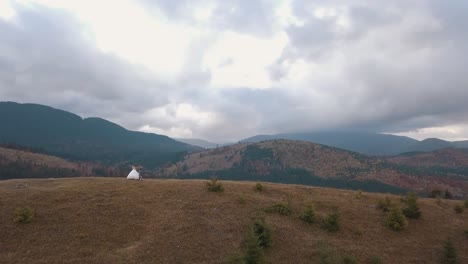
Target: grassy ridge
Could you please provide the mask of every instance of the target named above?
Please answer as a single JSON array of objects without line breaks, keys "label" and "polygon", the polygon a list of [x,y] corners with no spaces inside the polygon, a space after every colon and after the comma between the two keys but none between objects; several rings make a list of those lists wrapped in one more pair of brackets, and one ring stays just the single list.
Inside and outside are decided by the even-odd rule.
[{"label": "grassy ridge", "polygon": [[[272,232],[272,246],[265,250],[266,263],[317,263],[320,257],[322,245],[327,245],[329,253],[341,257],[345,255],[354,257],[361,263],[366,263],[373,257],[378,256],[385,263],[437,263],[441,254],[444,240],[450,236],[464,264],[468,261],[467,241],[462,231],[468,227],[468,211],[457,215],[453,209],[455,201],[443,201],[438,203],[435,199],[420,199],[422,219],[410,220],[407,230],[398,233],[390,230],[384,226],[385,214],[375,208],[377,201],[385,195],[364,193],[358,197],[353,191],[264,183],[262,192],[254,191],[254,182],[222,182],[225,191],[221,193],[207,192],[206,181],[190,180],[145,180],[141,182],[114,178],[75,178],[71,179],[55,179],[27,180],[32,186],[28,189],[17,189],[16,185],[26,180],[9,180],[0,182],[0,263],[225,263],[234,252],[242,249],[254,216],[264,217]],[[298,218],[308,204],[313,204],[318,216],[326,216],[336,208],[340,211],[342,221],[340,231],[332,234],[321,229],[319,225],[309,225]],[[27,224],[18,224],[13,221],[17,207],[29,206],[37,213],[32,222]],[[291,215],[267,214],[264,209],[276,203],[286,203],[292,210]],[[389,195],[396,203],[400,197]]]}]

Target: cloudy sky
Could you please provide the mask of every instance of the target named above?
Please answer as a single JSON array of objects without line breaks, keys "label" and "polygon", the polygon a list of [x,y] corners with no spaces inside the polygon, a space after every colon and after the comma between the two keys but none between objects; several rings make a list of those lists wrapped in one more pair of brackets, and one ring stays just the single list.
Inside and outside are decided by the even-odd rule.
[{"label": "cloudy sky", "polygon": [[451,140],[468,139],[468,1],[464,0],[236,0],[229,1],[197,0],[49,0],[23,1],[0,0],[0,101],[30,102],[44,104],[76,113],[83,117],[97,116],[113,121],[129,129],[158,133],[175,137],[202,138],[220,142],[241,139],[252,135],[338,129],[354,129],[407,135],[419,139],[435,137]]}]

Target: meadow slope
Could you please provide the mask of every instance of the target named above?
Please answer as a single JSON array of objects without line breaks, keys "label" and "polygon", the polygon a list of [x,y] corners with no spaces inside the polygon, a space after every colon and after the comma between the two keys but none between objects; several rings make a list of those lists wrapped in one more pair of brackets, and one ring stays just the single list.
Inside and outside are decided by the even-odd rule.
[{"label": "meadow slope", "polygon": [[[353,191],[295,185],[263,183],[264,191],[258,193],[254,189],[255,182],[222,182],[225,190],[221,193],[208,192],[204,180],[155,180],[133,181],[117,178],[72,178],[68,179],[36,179],[0,181],[0,263],[225,263],[234,252],[241,251],[253,217],[263,217],[272,230],[272,246],[265,250],[266,263],[317,263],[320,253],[320,244],[327,244],[331,253],[341,258],[346,255],[355,257],[359,263],[369,263],[370,258],[377,256],[385,263],[438,263],[444,240],[451,236],[463,264],[468,262],[468,240],[462,232],[468,228],[468,210],[461,214],[456,214],[452,207],[461,201],[419,199],[423,216],[418,220],[410,220],[407,230],[395,233],[384,226],[386,214],[376,209],[376,203],[385,194],[363,193],[361,198]],[[324,216],[337,207],[342,217],[342,229],[336,233],[329,233],[320,228],[319,224],[306,224],[298,218],[307,204],[313,204],[318,214]],[[16,208],[30,206],[37,214],[31,223],[21,224],[13,222]],[[263,209],[277,202],[289,203],[292,210],[292,215],[268,214]],[[17,188],[17,183],[29,182],[30,188]],[[400,197],[387,194],[397,203]]]}]

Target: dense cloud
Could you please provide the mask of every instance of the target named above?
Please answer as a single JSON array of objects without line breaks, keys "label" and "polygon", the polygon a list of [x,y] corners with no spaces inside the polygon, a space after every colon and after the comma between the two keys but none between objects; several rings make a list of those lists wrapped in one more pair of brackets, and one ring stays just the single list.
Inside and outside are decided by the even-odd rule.
[{"label": "dense cloud", "polygon": [[310,1],[231,1],[121,1],[103,2],[109,9],[97,9],[90,5],[54,6],[40,2],[33,4],[13,4],[14,17],[0,17],[0,100],[42,103],[74,112],[84,116],[97,116],[112,120],[130,129],[154,132],[177,137],[197,137],[221,141],[235,140],[256,134],[298,132],[326,129],[355,129],[406,134],[417,137],[438,136],[449,139],[468,138],[468,76],[465,72],[468,67],[468,19],[464,16],[468,10],[468,3],[462,0],[446,1],[431,0],[419,1],[348,1],[332,0]]},{"label": "dense cloud", "polygon": [[96,49],[84,36],[80,30],[80,24],[72,18],[72,14],[63,13],[36,6],[37,7],[20,10],[17,19],[13,22],[0,21],[1,46],[0,53],[0,95],[2,99],[24,102],[36,102],[56,106],[88,116],[98,116],[102,115],[112,118],[120,115],[119,111],[139,113],[142,109],[158,105],[164,105],[167,101],[167,96],[156,97],[152,94],[164,91],[164,86],[160,84],[142,69],[137,68],[114,56],[103,53]]}]

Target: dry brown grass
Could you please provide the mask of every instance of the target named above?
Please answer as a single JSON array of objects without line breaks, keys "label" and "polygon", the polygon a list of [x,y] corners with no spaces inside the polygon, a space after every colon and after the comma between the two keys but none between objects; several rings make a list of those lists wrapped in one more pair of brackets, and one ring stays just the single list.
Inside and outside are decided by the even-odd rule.
[{"label": "dry brown grass", "polygon": [[[378,200],[385,195],[365,193],[357,200],[353,191],[264,183],[264,192],[254,192],[252,182],[223,182],[225,191],[221,193],[207,192],[206,181],[188,180],[156,180],[130,181],[114,178],[74,178],[70,179],[12,180],[0,182],[0,263],[225,263],[232,253],[241,248],[254,215],[263,215],[272,230],[272,247],[265,250],[267,263],[316,263],[319,254],[318,246],[321,241],[328,243],[332,251],[344,255],[354,256],[361,263],[365,263],[373,256],[378,256],[386,263],[438,263],[444,240],[450,235],[464,264],[468,262],[468,241],[462,231],[468,228],[468,210],[461,214],[453,212],[454,201],[444,201],[438,204],[435,199],[419,199],[423,216],[418,220],[410,220],[407,230],[396,233],[384,227],[385,214],[375,208]],[[342,217],[342,228],[338,233],[331,234],[321,229],[319,224],[310,225],[300,220],[299,216],[308,204],[313,204],[318,215],[324,216],[337,207]],[[18,224],[13,222],[16,207],[29,206],[37,213],[32,223]],[[277,202],[288,203],[293,211],[292,215],[265,214],[263,209]],[[16,183],[28,181],[31,185],[30,189],[16,189]],[[397,201],[399,197],[386,195]]]}]

